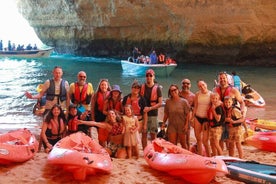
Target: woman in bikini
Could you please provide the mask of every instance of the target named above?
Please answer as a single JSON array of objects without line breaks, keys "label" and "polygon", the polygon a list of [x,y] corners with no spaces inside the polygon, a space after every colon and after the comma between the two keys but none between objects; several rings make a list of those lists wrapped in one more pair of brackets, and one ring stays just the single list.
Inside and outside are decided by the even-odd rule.
[{"label": "woman in bikini", "polygon": [[108,143],[106,147],[105,147],[108,152],[110,155],[111,156],[117,158],[126,158],[127,155],[125,147],[123,145],[123,141],[125,128],[124,127],[121,119],[119,115],[113,110],[109,110],[107,115],[107,119],[105,122],[85,121],[79,120],[79,124],[83,124],[91,126],[95,126],[106,130],[108,131]]},{"label": "woman in bikini", "polygon": [[194,105],[193,115],[195,124],[194,125],[194,129],[195,135],[197,142],[198,154],[203,155],[202,143],[204,145],[206,156],[210,156],[210,151],[208,142],[209,138],[209,127],[208,123],[207,112],[210,106],[211,102],[210,97],[211,92],[212,91],[208,90],[206,82],[200,79],[197,83],[199,91],[195,94]]},{"label": "woman in bikini", "polygon": [[47,115],[42,125],[41,135],[42,141],[43,139],[43,145],[46,153],[47,152],[48,153],[57,142],[66,135],[66,121],[65,116],[62,109],[60,105],[57,104],[53,106],[50,111]]}]

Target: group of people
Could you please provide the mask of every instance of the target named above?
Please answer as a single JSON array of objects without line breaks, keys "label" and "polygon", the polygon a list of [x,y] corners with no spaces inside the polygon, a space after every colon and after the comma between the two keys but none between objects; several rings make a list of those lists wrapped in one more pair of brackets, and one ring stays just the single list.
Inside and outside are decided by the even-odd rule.
[{"label": "group of people", "polygon": [[169,65],[170,64],[174,64],[176,63],[175,60],[168,56],[164,56],[166,55],[160,52],[158,56],[155,50],[152,50],[149,56],[146,56],[141,53],[137,47],[134,47],[133,51],[132,52],[133,55],[132,56],[130,59],[131,62],[147,64],[165,64]]},{"label": "group of people", "polygon": [[29,44],[25,47],[27,48],[24,47],[26,46],[18,44],[16,47],[15,43],[11,43],[10,39],[8,42],[8,46],[4,48],[3,45],[3,41],[1,39],[0,41],[0,51],[2,51],[4,49],[6,51],[16,51],[31,50],[37,50],[37,46],[35,43],[34,46],[31,46],[31,44]]},{"label": "group of people", "polygon": [[122,158],[126,157],[131,158],[134,156],[139,157],[138,145],[141,141],[144,149],[147,144],[147,137],[149,131],[152,139],[156,138],[157,128],[157,115],[158,109],[162,104],[162,94],[161,89],[154,81],[154,70],[148,70],[146,76],[146,83],[141,85],[137,80],[133,81],[130,93],[123,97],[119,85],[110,85],[107,79],[101,79],[95,92],[92,84],[86,81],[87,77],[85,71],[80,71],[77,76],[77,81],[70,84],[66,80],[62,79],[63,72],[61,67],[57,66],[53,70],[53,78],[45,81],[38,93],[34,95],[26,91],[25,96],[30,99],[40,99],[45,98],[43,123],[41,133],[41,139],[46,152],[49,152],[58,141],[65,136],[78,131],[82,131],[91,137],[91,127],[96,127],[98,135],[97,139],[101,145],[107,149],[111,156]]},{"label": "group of people", "polygon": [[[91,137],[91,127],[96,127],[98,135],[97,139],[102,146],[106,148],[110,155],[119,158],[131,158],[134,156],[139,157],[138,147],[141,142],[143,150],[147,145],[148,141],[156,138],[158,131],[158,110],[162,105],[163,97],[161,87],[155,80],[155,72],[151,69],[147,70],[145,74],[145,83],[141,84],[137,81],[133,81],[129,94],[122,96],[122,92],[119,85],[110,85],[108,79],[101,79],[95,92],[92,84],[86,81],[87,77],[85,71],[80,71],[77,76],[77,81],[69,85],[68,81],[62,79],[63,72],[61,67],[56,66],[53,70],[53,79],[46,80],[39,94],[33,95],[28,92],[25,93],[26,97],[32,99],[39,99],[46,95],[44,118],[41,133],[41,137],[44,147],[47,152],[51,150],[54,144],[63,137],[78,131],[82,131]],[[190,91],[191,87],[191,81],[183,78],[181,90],[176,83],[169,86],[168,93],[168,97],[165,102],[163,121],[163,127],[166,127],[166,136],[170,142],[176,144],[180,143],[183,148],[190,149],[190,133],[191,127],[193,127],[197,143],[198,154],[209,156],[221,155],[225,144],[228,149],[230,157],[234,155],[234,146],[238,149],[239,157],[243,157],[241,145],[241,125],[244,125],[245,107],[243,100],[239,91],[228,82],[227,74],[223,72],[219,74],[219,84],[210,92],[205,81],[201,80],[197,82],[198,90],[195,94]]]},{"label": "group of people", "polygon": [[236,146],[240,158],[244,157],[241,143],[243,134],[242,127],[244,127],[245,135],[247,134],[247,128],[245,122],[245,118],[246,108],[240,92],[237,88],[228,83],[228,73],[222,72],[219,75],[219,82],[213,90],[209,90],[207,84],[204,80],[198,80],[197,83],[198,91],[194,93],[190,91],[191,87],[191,81],[188,79],[182,79],[182,89],[180,90],[176,84],[170,85],[168,92],[168,98],[166,101],[164,111],[163,123],[167,125],[167,140],[175,144],[180,143],[183,148],[190,150],[190,130],[193,126],[196,140],[197,150],[196,152],[201,155],[210,156],[222,155],[224,147],[227,147],[230,156],[234,156],[234,151]]}]

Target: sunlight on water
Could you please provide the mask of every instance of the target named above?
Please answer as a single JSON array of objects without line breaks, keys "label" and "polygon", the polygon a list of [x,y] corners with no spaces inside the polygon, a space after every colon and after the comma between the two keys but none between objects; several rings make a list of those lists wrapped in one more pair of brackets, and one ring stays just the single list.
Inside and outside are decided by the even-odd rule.
[{"label": "sunlight on water", "polygon": [[[0,133],[12,129],[26,127],[30,128],[32,131],[39,132],[39,128],[42,122],[42,118],[32,114],[32,110],[35,100],[27,99],[24,95],[25,90],[35,94],[37,85],[52,77],[52,69],[57,65],[62,67],[64,73],[63,78],[69,81],[69,83],[75,82],[77,74],[81,69],[87,72],[87,80],[93,84],[94,90],[96,90],[99,80],[106,77],[112,85],[116,84],[120,85],[123,95],[127,95],[130,91],[131,84],[135,78],[142,84],[145,80],[145,76],[134,76],[126,75],[122,69],[119,60],[108,58],[80,57],[64,55],[55,55],[48,58],[34,59],[30,60],[20,59],[0,59],[0,92]],[[236,70],[237,72],[244,81],[251,84],[253,88],[257,90],[265,99],[267,104],[265,108],[248,108],[248,117],[252,118],[275,119],[276,100],[275,98],[276,86],[274,85],[276,76],[275,68],[247,67],[240,67],[216,65],[213,66],[200,64],[180,64],[169,78],[156,78],[159,84],[163,86],[163,97],[167,98],[168,89],[171,83],[180,85],[182,78],[190,78],[192,83],[192,91],[195,92],[197,91],[196,81],[203,78],[207,83],[211,91],[214,85],[213,81],[216,75],[219,71],[229,71]]]},{"label": "sunlight on water", "polygon": [[15,0],[0,0],[0,21],[1,25],[0,34],[0,40],[3,40],[3,47],[7,47],[8,40],[11,40],[12,43],[19,44],[24,44],[25,46],[30,43],[31,45],[37,44],[37,46],[41,46],[42,44],[41,40],[39,39],[33,29],[29,24],[23,17],[22,15],[18,13]]}]

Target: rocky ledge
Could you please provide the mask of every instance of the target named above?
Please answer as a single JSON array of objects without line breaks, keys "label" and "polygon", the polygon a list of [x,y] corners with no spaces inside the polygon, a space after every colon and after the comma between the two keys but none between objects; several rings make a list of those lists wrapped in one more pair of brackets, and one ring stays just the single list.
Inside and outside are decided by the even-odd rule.
[{"label": "rocky ledge", "polygon": [[52,0],[43,1],[31,0],[21,0],[16,3],[20,12],[29,22],[36,32],[39,38],[47,45],[54,46],[59,53],[68,53],[85,56],[126,57],[131,54],[133,46],[138,46],[144,54],[148,54],[153,47],[158,52],[165,52],[169,55],[176,58],[178,62],[195,62],[243,65],[259,65],[276,66],[276,40],[276,20],[276,0],[62,0],[58,1]]}]

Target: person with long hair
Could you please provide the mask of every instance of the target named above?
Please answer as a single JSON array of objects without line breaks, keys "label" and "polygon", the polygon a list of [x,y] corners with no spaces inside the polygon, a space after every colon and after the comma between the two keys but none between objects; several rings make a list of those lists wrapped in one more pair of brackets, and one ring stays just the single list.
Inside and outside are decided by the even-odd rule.
[{"label": "person with long hair", "polygon": [[[104,122],[106,118],[106,115],[103,113],[105,100],[108,99],[111,89],[109,84],[108,79],[101,79],[98,86],[96,91],[92,99],[91,106],[91,117],[92,121],[100,122]],[[98,138],[100,145],[105,146],[106,146],[107,136],[107,132],[99,127],[97,130],[98,130]]]},{"label": "person with long hair", "polygon": [[123,123],[125,127],[124,142],[124,146],[126,147],[127,151],[128,158],[132,158],[133,152],[134,150],[137,157],[138,158],[139,158],[138,139],[138,131],[139,127],[138,120],[137,116],[134,115],[131,105],[128,105],[124,106],[124,114],[122,117]]},{"label": "person with long hair", "polygon": [[182,147],[188,150],[187,145],[187,139],[186,141],[187,136],[186,135],[189,130],[189,118],[190,106],[187,100],[179,96],[179,89],[177,85],[176,84],[172,84],[169,88],[168,93],[168,97],[169,97],[166,101],[164,112],[163,123],[166,123],[168,120],[168,129],[167,127],[168,141],[169,141],[176,145],[177,145],[178,141],[179,141]]},{"label": "person with long hair", "polygon": [[90,126],[95,126],[103,129],[107,131],[108,133],[108,143],[105,147],[111,157],[120,158],[126,158],[127,155],[125,147],[123,145],[123,141],[125,129],[120,116],[113,110],[109,110],[108,113],[106,120],[104,122],[86,121],[79,120],[79,124],[84,124]]},{"label": "person with long hair", "polygon": [[207,83],[202,80],[198,80],[197,85],[199,90],[195,95],[194,108],[193,112],[194,122],[194,129],[195,135],[197,142],[198,154],[203,155],[203,146],[201,145],[204,145],[205,151],[207,156],[210,156],[209,141],[209,127],[207,115],[207,112],[209,108],[211,103],[211,99],[210,98],[211,92],[207,87]]},{"label": "person with long hair", "polygon": [[119,114],[121,114],[123,113],[122,98],[122,92],[119,85],[113,85],[111,90],[110,93],[109,97],[105,100],[103,110],[103,112],[106,116],[108,113],[108,111],[113,109],[114,110]]},{"label": "person with long hair", "polygon": [[55,104],[46,116],[44,121],[42,125],[41,136],[42,142],[46,153],[47,152],[48,153],[57,142],[66,135],[66,121],[64,113],[60,105],[56,104]]}]

